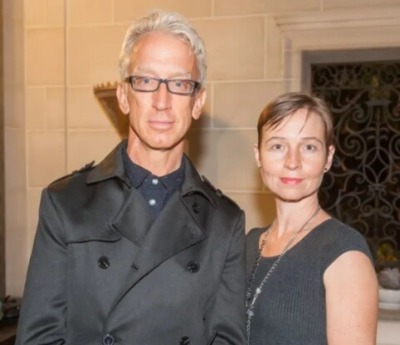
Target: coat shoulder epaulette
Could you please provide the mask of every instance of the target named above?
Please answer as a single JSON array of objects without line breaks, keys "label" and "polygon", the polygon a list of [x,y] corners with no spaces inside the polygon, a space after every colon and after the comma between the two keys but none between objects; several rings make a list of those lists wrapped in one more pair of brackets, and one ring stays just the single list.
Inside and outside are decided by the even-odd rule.
[{"label": "coat shoulder epaulette", "polygon": [[59,178],[58,178],[52,182],[51,182],[49,186],[66,179],[70,177],[75,175],[80,174],[93,169],[94,167],[95,161],[93,161],[91,162],[86,164],[82,167],[70,173]]},{"label": "coat shoulder epaulette", "polygon": [[215,193],[218,197],[226,199],[235,205],[238,206],[236,202],[225,194],[219,189],[214,186],[203,174],[202,177],[201,175],[203,181],[211,190],[215,192]]},{"label": "coat shoulder epaulette", "polygon": [[223,195],[222,191],[214,186],[203,174],[201,177],[203,181],[211,190],[215,192],[215,193],[218,197],[222,197]]}]

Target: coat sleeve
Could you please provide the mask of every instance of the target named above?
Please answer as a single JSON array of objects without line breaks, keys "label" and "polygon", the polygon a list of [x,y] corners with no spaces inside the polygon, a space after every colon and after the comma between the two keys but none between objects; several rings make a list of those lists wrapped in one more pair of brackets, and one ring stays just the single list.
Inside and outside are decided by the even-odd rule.
[{"label": "coat sleeve", "polygon": [[241,210],[241,214],[234,227],[233,234],[230,243],[230,247],[223,270],[221,281],[218,291],[214,311],[211,318],[212,328],[216,335],[211,345],[242,345],[246,343],[245,326],[245,293],[246,289],[245,260],[245,243],[244,214]]},{"label": "coat sleeve", "polygon": [[16,345],[45,344],[54,344],[61,345],[66,343],[66,291],[67,257],[66,243],[64,229],[59,212],[56,208],[46,188],[42,194],[39,213],[39,220],[28,270],[17,332]]}]

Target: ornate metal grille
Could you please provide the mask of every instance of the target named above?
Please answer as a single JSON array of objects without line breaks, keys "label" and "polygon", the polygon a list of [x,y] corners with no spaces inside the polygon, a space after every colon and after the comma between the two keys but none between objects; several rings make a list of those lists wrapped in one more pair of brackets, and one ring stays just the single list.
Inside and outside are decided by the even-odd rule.
[{"label": "ornate metal grille", "polygon": [[324,208],[339,219],[359,230],[366,238],[374,255],[378,267],[400,265],[400,62],[383,62],[316,64],[311,65],[311,91],[324,98],[329,104],[334,117],[335,129],[336,151],[333,167],[325,176],[320,193],[320,201]]}]

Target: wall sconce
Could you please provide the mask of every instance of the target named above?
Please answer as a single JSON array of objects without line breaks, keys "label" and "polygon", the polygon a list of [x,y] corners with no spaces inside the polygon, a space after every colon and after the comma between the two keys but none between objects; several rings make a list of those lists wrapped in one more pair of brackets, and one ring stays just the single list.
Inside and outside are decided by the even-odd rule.
[{"label": "wall sconce", "polygon": [[112,83],[108,82],[105,84],[101,84],[94,86],[94,93],[99,102],[103,109],[120,136],[124,139],[127,138],[129,129],[129,117],[121,112],[119,108],[116,92],[118,82]]}]

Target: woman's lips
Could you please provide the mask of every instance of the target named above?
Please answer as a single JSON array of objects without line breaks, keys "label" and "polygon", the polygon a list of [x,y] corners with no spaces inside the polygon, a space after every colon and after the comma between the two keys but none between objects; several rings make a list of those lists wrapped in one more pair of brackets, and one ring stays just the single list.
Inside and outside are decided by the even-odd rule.
[{"label": "woman's lips", "polygon": [[281,181],[285,184],[291,185],[295,185],[301,183],[302,181],[302,179],[300,178],[296,178],[284,177],[280,179],[282,180]]}]

